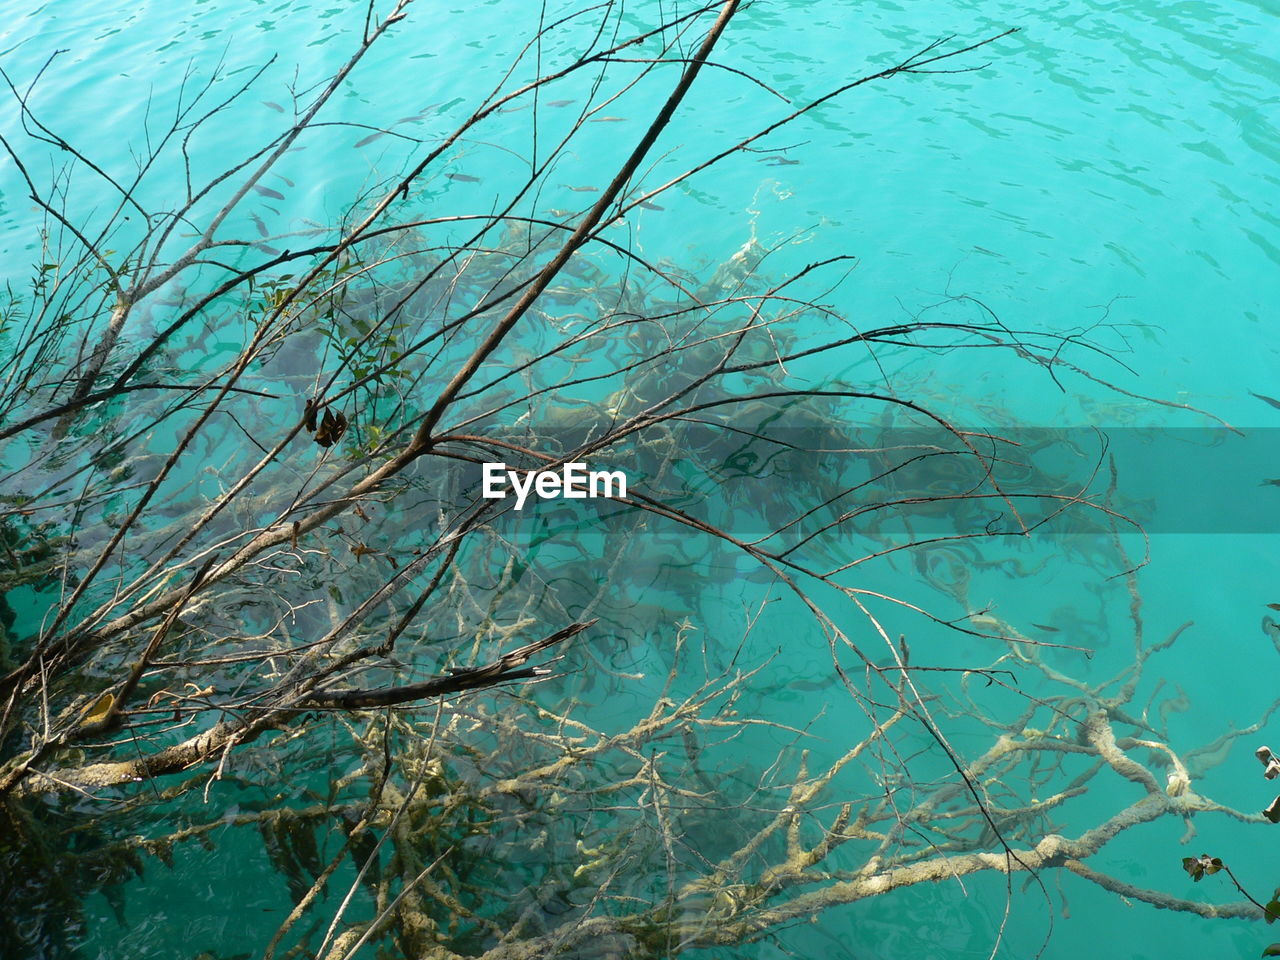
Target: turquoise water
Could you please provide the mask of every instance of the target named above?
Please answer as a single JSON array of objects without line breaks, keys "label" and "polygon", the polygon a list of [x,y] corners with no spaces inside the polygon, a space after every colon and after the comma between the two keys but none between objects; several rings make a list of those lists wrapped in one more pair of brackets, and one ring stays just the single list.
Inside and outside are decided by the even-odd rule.
[{"label": "turquoise water", "polygon": [[[798,102],[903,57],[944,34],[969,42],[1014,26],[1020,31],[973,55],[982,72],[896,78],[854,91],[766,141],[768,152],[738,155],[632,214],[611,234],[647,258],[706,275],[752,240],[777,249],[761,272],[779,278],[821,257],[852,253],[857,267],[825,300],[857,326],[883,325],[921,315],[978,319],[980,307],[946,298],[975,296],[1012,329],[1090,335],[1115,358],[1073,352],[1069,357],[1129,393],[1064,373],[1061,389],[1043,369],[1005,352],[893,350],[794,365],[792,375],[877,385],[886,368],[904,393],[965,425],[1026,426],[1209,428],[1209,417],[1139,399],[1145,396],[1197,408],[1265,439],[1280,413],[1249,393],[1280,394],[1271,313],[1280,293],[1280,232],[1277,228],[1276,19],[1262,4],[1018,4],[754,3],[731,28],[716,56]],[[14,13],[0,37],[0,66],[24,89],[55,49],[65,49],[34,89],[32,109],[106,167],[124,173],[145,140],[144,121],[173,111],[185,70],[201,79],[222,62],[228,91],[273,55],[277,58],[235,108],[212,119],[191,159],[196,177],[265,142],[292,112],[290,84],[308,86],[344,62],[364,20],[360,6],[208,2],[186,6],[51,3]],[[363,62],[324,117],[326,123],[291,153],[253,213],[273,235],[334,222],[360,192],[407,168],[417,144],[397,137],[436,138],[467,117],[537,24],[538,9],[513,3],[419,6]],[[1185,691],[1191,709],[1169,714],[1169,733],[1189,748],[1256,721],[1274,699],[1274,650],[1258,624],[1276,593],[1273,538],[1210,518],[1193,527],[1174,517],[1154,533],[1140,581],[1145,627],[1154,638],[1195,622],[1150,671]],[[232,955],[269,936],[291,904],[254,845],[227,834],[212,854],[193,846],[123,887],[123,924],[105,899],[94,898],[86,956]],[[1130,650],[1127,586],[1101,538],[1078,535],[1001,548],[968,582],[968,610],[992,603],[1008,623],[1053,625],[1052,639],[1097,651],[1090,662],[1067,651],[1045,655],[1094,681],[1125,664]],[[827,912],[737,956],[986,957],[1006,906],[1004,878],[986,875],[920,887]],[[643,636],[614,638],[613,667],[646,675],[596,714],[615,723],[652,701],[668,661],[670,623],[697,615],[703,636],[738,635],[746,614],[769,596],[736,557],[688,548],[676,537],[652,542]],[[1052,877],[1052,958],[1090,950],[1119,958],[1255,955],[1268,940],[1262,924],[1203,920],[1124,900],[1069,875]],[[1276,883],[1268,828],[1200,818],[1198,839],[1182,847],[1180,821],[1133,832],[1094,863],[1135,884],[1214,903],[1238,899],[1219,876],[1192,885],[1179,859],[1205,852],[1225,858],[1251,890],[1264,894]],[[767,604],[745,652],[756,660],[781,650],[746,702],[760,717],[805,726],[828,695],[793,683],[829,676],[830,652],[793,601]],[[422,203],[436,216],[489,210],[534,148],[527,110],[498,114],[447,156],[423,186]],[[791,108],[736,75],[710,71],[659,145],[653,185]],[[642,130],[668,89],[658,82],[631,89],[604,111],[619,120],[589,125],[536,200],[537,211],[580,207]],[[21,284],[39,257],[35,215],[11,164],[0,169],[0,226],[8,279]],[[1267,730],[1242,741],[1195,789],[1250,812],[1271,799],[1250,752]],[[992,663],[1006,647],[897,620],[919,656],[949,667]],[[961,616],[957,599],[905,559],[871,569],[859,583]],[[1047,935],[1049,909],[1017,876],[1001,957],[1031,957]],[[814,761],[838,756],[864,716],[834,696],[812,729]],[[1115,778],[1110,796],[1099,783],[1066,826],[1078,830],[1135,789]],[[1156,467],[1139,454],[1123,465],[1143,491],[1180,483],[1177,465]],[[110,192],[78,174],[74,210],[88,219],[103,214]],[[147,182],[145,200],[163,206],[183,184],[176,165]],[[991,737],[962,717],[953,722],[956,747],[980,753]],[[1273,530],[1276,506],[1249,475],[1247,505]],[[544,145],[573,117],[546,106],[538,114]],[[234,353],[241,332],[227,326],[205,344],[209,354]],[[741,753],[769,757],[787,737],[760,733]],[[797,339],[841,335],[819,317],[806,317]],[[229,813],[227,797],[188,813],[198,823]],[[583,39],[570,28],[544,51],[550,61]],[[636,4],[624,17],[633,27],[652,18],[659,4]],[[947,766],[927,757],[918,776],[944,776]],[[584,98],[579,80],[546,97]],[[46,169],[39,146],[26,145],[31,170]],[[321,780],[325,757],[297,757]],[[19,117],[6,111],[0,129],[16,138]],[[565,559],[543,547],[548,568]]]}]

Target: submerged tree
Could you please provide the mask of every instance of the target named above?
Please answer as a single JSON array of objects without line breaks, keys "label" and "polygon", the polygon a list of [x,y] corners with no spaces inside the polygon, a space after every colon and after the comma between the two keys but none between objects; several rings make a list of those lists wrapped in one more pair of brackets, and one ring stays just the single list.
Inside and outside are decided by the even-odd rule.
[{"label": "submerged tree", "polygon": [[[1123,896],[1213,916],[1260,916],[1251,904],[1211,908],[1137,886],[1085,863],[1115,837],[1143,822],[1210,811],[1249,820],[1192,789],[1238,733],[1197,749],[1174,748],[1158,700],[1135,706],[1146,660],[1173,641],[1147,641],[1114,477],[1063,473],[998,433],[965,429],[879,360],[880,351],[1000,349],[1059,375],[1091,376],[1073,355],[1106,356],[1085,340],[1008,327],[976,299],[951,298],[952,315],[857,327],[825,301],[852,258],[791,265],[789,243],[748,235],[735,255],[702,272],[648,259],[626,232],[665,193],[735,155],[777,147],[775,132],[861,85],[908,75],[974,70],[973,52],[1007,35],[937,43],[798,106],[714,53],[729,41],[736,1],[674,13],[642,30],[608,4],[545,19],[511,68],[453,131],[421,139],[352,122],[362,145],[387,136],[411,143],[408,165],[355,201],[343,223],[271,232],[256,204],[281,199],[291,151],[331,129],[334,99],[383,35],[414,26],[405,0],[379,19],[371,11],[351,60],[325,83],[296,92],[291,123],[230,167],[206,175],[193,160],[204,129],[234,114],[254,84],[218,75],[180,99],[129,175],[96,162],[41,119],[35,96],[8,79],[30,143],[3,142],[46,220],[37,275],[5,305],[0,427],[4,614],[0,646],[0,793],[6,956],[74,954],[85,897],[102,889],[124,919],[126,880],[152,860],[171,865],[203,846],[263,851],[290,905],[271,942],[241,944],[267,956],[672,956],[697,947],[751,943],[832,906],[970,873],[1027,874],[1047,896],[1046,870],[1064,868]],[[1080,680],[1080,646],[1045,644],[969,595],[973,579],[1022,570],[1018,545],[1062,535],[1110,548],[1132,591],[1133,661],[1113,678]],[[776,119],[677,169],[663,134],[713,69],[778,103]],[[830,669],[799,682],[838,709],[847,746],[821,759],[802,747],[812,729],[785,723],[763,707],[798,681],[773,679],[758,637],[784,620],[788,642],[822,644]],[[626,92],[665,82],[671,88],[652,120],[628,137],[587,209],[544,208],[575,148]],[[530,105],[525,169],[472,214],[449,209],[443,191],[478,179],[456,169],[459,149],[499,116]],[[625,472],[629,489],[602,501],[526,504],[483,496],[479,465],[498,461],[524,475],[582,462]],[[114,204],[86,217],[65,175],[41,182],[29,155],[43,145],[106,185]],[[1133,799],[1083,823],[1070,811],[1091,784],[1118,776],[1135,784]],[[956,663],[933,642],[947,633],[998,651]],[[182,163],[186,195],[157,199],[152,179]],[[745,610],[719,588],[758,583]],[[991,741],[977,752],[954,747],[956,731]]]}]

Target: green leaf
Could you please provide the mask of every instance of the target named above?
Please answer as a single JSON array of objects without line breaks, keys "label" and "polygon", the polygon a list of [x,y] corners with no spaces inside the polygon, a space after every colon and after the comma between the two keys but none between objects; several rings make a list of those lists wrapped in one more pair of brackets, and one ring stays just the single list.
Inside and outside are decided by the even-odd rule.
[{"label": "green leaf", "polygon": [[1280,956],[1280,943],[1273,943],[1264,950],[1262,954],[1263,957],[1269,957]]},{"label": "green leaf", "polygon": [[1204,876],[1211,875],[1224,869],[1224,865],[1221,859],[1216,857],[1210,857],[1206,853],[1197,858],[1188,857],[1182,858],[1182,866],[1195,882],[1199,882]]},{"label": "green leaf", "polygon": [[1272,899],[1264,908],[1264,919],[1268,924],[1273,923],[1276,919],[1280,919],[1280,900]]}]

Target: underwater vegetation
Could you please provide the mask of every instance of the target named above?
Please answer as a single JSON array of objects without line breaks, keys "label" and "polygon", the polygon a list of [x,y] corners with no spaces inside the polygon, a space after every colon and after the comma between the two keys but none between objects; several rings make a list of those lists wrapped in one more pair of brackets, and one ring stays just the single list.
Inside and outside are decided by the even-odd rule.
[{"label": "underwater vegetation", "polygon": [[[1028,889],[1048,914],[1067,912],[1064,872],[1128,900],[1205,916],[1261,918],[1257,902],[1210,905],[1126,878],[1106,857],[1132,830],[1169,822],[1191,839],[1197,815],[1262,821],[1198,790],[1248,728],[1185,744],[1169,723],[1186,698],[1149,671],[1187,628],[1152,639],[1130,543],[1141,527],[1106,450],[1068,449],[1048,433],[1016,441],[1017,410],[985,428],[909,363],[970,350],[977,364],[996,352],[1068,380],[1101,350],[1087,340],[1009,325],[970,298],[954,298],[952,314],[856,324],[827,301],[854,265],[844,254],[798,263],[794,238],[764,236],[753,219],[733,254],[707,262],[654,259],[628,235],[629,219],[664,211],[679,185],[861,85],[981,65],[973,54],[1011,33],[939,42],[772,115],[712,158],[657,158],[664,130],[697,100],[701,73],[747,11],[735,1],[640,22],[607,5],[573,12],[600,25],[586,51],[557,46],[563,20],[537,28],[549,59],[523,55],[463,120],[419,139],[334,222],[267,227],[262,204],[284,201],[292,151],[319,130],[368,51],[416,21],[403,0],[359,29],[347,64],[297,95],[264,146],[206,170],[188,149],[211,126],[236,122],[256,79],[215,73],[176,92],[170,125],[128,177],[108,170],[40,119],[38,96],[14,95],[31,138],[3,141],[44,217],[39,264],[3,305],[0,426],[0,952],[7,958],[92,956],[107,943],[141,956],[172,956],[163,877],[208,875],[183,909],[253,917],[233,930],[195,923],[183,946],[199,957],[669,957],[708,948],[747,951],[835,908],[895,898],[941,881],[975,878],[1010,904]],[[1127,641],[1119,655],[1090,659],[1106,618],[1083,611],[1069,628],[1020,622],[989,596],[1037,584],[1046,556],[1063,553],[1122,594]],[[525,471],[584,462],[628,473],[628,496],[515,510],[480,495],[480,464],[497,461]],[[658,85],[663,105],[598,161],[597,187],[546,204],[574,150],[628,87]],[[490,185],[456,169],[471,139],[524,116],[543,123],[523,169],[482,200],[453,191]],[[65,177],[36,178],[46,152],[86,177],[114,204],[84,205]],[[149,176],[172,163],[187,187],[157,202]],[[776,668],[781,648],[813,650],[811,675]],[[341,122],[361,147],[392,130]]]}]

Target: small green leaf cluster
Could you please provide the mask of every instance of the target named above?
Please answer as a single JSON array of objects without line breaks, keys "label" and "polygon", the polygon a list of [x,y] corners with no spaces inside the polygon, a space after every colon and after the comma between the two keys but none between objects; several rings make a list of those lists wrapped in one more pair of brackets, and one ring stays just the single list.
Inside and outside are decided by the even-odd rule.
[{"label": "small green leaf cluster", "polygon": [[1221,859],[1216,857],[1209,857],[1206,853],[1197,858],[1187,857],[1182,860],[1183,869],[1188,873],[1195,882],[1199,882],[1204,876],[1215,874],[1223,869],[1224,865]]}]

